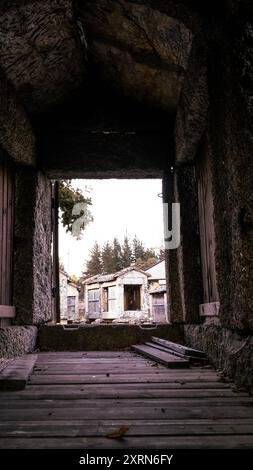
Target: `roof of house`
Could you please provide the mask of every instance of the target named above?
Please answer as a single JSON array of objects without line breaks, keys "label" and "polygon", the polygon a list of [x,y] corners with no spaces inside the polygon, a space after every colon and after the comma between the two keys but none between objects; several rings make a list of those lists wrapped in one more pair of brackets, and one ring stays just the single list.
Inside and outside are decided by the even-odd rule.
[{"label": "roof of house", "polygon": [[70,279],[67,281],[67,282],[69,286],[76,288],[78,291],[80,288],[80,286],[75,282]]},{"label": "roof of house", "polygon": [[145,268],[145,271],[148,271],[152,268],[158,265],[159,264],[164,262],[165,261],[165,257],[164,259],[158,261],[147,268]]},{"label": "roof of house", "polygon": [[155,288],[148,292],[151,294],[167,293],[166,292],[166,286],[162,286]]},{"label": "roof of house", "polygon": [[100,283],[112,281],[117,278],[131,271],[136,271],[141,273],[148,277],[151,275],[139,268],[134,266],[130,266],[130,267],[125,268],[115,273],[110,274],[96,275],[89,278],[82,283],[87,284]]}]

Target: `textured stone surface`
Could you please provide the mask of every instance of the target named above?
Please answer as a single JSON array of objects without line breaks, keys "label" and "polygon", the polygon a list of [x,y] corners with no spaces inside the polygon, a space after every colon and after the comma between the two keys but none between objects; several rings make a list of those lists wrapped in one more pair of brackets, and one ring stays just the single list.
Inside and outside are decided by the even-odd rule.
[{"label": "textured stone surface", "polygon": [[175,130],[175,143],[176,161],[179,163],[188,163],[194,161],[198,146],[207,122],[207,117],[209,102],[207,75],[207,66],[206,59],[208,47],[200,34],[195,37],[191,52],[189,59],[187,71],[183,85],[177,111]]},{"label": "textured stone surface", "polygon": [[91,0],[80,4],[80,11],[86,34],[89,52],[105,80],[122,90],[124,95],[133,97],[140,101],[169,110],[175,110],[179,96],[182,82],[186,68],[192,40],[192,32],[177,20],[145,6],[127,2],[123,0],[116,2],[112,0]]},{"label": "textured stone surface", "polygon": [[183,328],[175,325],[161,325],[156,328],[151,329],[133,325],[85,325],[73,330],[69,329],[64,329],[63,326],[41,326],[39,329],[38,346],[41,351],[64,351],[99,350],[118,350],[124,348],[129,347],[133,344],[142,343],[151,339],[151,336],[154,335],[177,342],[183,342]]},{"label": "textured stone surface", "polygon": [[37,332],[37,328],[34,326],[11,326],[9,327],[0,328],[0,357],[10,357],[19,356],[31,352],[36,348]]},{"label": "textured stone surface", "polygon": [[200,349],[207,353],[209,360],[230,379],[235,381],[235,384],[240,388],[242,387],[253,393],[253,337],[250,335],[246,336],[242,336],[237,333],[219,326],[197,325],[188,325],[184,327],[186,344],[194,348]]},{"label": "textured stone surface", "polygon": [[52,263],[51,256],[51,189],[50,182],[42,173],[38,173],[37,177],[34,225],[35,229],[34,233],[33,252],[33,280],[34,284],[33,301],[33,323],[37,324],[51,319],[51,304],[52,300],[51,279],[51,267]]},{"label": "textured stone surface", "polygon": [[[214,49],[211,57],[212,63],[209,73],[210,107],[210,118],[208,128],[208,135],[213,167],[214,216],[216,235],[216,260],[221,308],[220,314],[222,325],[246,331],[253,328],[253,194],[252,189],[253,167],[253,143],[252,139],[253,131],[252,124],[253,112],[252,101],[253,61],[252,46],[253,30],[252,25],[238,22],[234,24],[234,29],[237,33],[231,38],[230,34],[224,35],[224,31],[218,31],[214,43]],[[219,46],[223,36],[223,48]]]},{"label": "textured stone surface", "polygon": [[1,108],[0,117],[0,145],[17,164],[24,164],[33,165],[35,161],[35,137],[29,120],[11,85],[7,81],[0,71],[0,110]]},{"label": "textured stone surface", "polygon": [[[236,15],[230,18],[230,26],[225,28],[222,20],[206,28],[205,39],[198,33],[195,38],[188,64],[189,65],[178,108],[175,134],[176,140],[176,162],[191,160],[195,157],[201,135],[206,130],[208,147],[211,159],[212,185],[214,204],[214,218],[216,245],[216,266],[221,307],[220,312],[221,325],[232,329],[236,328],[246,332],[253,329],[253,195],[252,191],[253,163],[252,157],[253,147],[253,119],[252,93],[253,73],[253,54],[252,49],[253,27],[249,20],[238,18]],[[233,12],[241,11],[234,1]]]},{"label": "textured stone surface", "polygon": [[77,24],[74,18],[73,5],[72,0],[29,0],[25,1],[4,2],[0,10],[0,63],[7,77],[13,84],[26,106],[31,111],[36,112],[62,100],[68,92],[79,86],[83,79],[84,69],[84,53]]},{"label": "textured stone surface", "polygon": [[14,304],[17,309],[16,324],[37,324],[51,319],[51,193],[49,180],[41,173],[37,173],[34,169],[20,168],[17,175],[16,182],[16,212],[14,238]]},{"label": "textured stone surface", "polygon": [[202,301],[202,287],[200,261],[199,234],[198,214],[195,171],[193,167],[189,166],[184,166],[177,169],[177,184],[178,198],[180,203],[181,221],[181,246],[182,252],[181,256],[182,262],[178,265],[182,272],[184,293],[185,310],[184,319],[185,323],[199,323],[199,305]]}]

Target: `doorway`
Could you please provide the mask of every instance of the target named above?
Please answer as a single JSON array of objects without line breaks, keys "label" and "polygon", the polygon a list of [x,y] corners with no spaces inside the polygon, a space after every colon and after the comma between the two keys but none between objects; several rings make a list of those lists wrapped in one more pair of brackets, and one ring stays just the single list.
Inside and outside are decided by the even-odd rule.
[{"label": "doorway", "polygon": [[[94,220],[84,227],[80,239],[75,238],[71,232],[69,219],[66,234],[66,223],[64,227],[61,204],[59,214],[54,216],[54,222],[59,221],[58,228],[53,230],[54,241],[59,235],[59,242],[54,242],[53,261],[58,259],[59,267],[54,268],[53,272],[57,273],[59,268],[61,279],[58,292],[59,297],[65,296],[64,283],[74,282],[80,291],[79,300],[79,309],[81,313],[76,315],[75,322],[131,322],[135,321],[146,322],[154,321],[148,292],[156,286],[165,285],[165,253],[163,243],[163,208],[161,195],[162,189],[162,180],[158,179],[130,179],[76,180],[68,181],[68,197],[70,187],[82,189],[88,187],[92,188],[89,197],[92,203],[89,207]],[[59,324],[66,315],[58,309],[55,315]],[[61,311],[66,303],[62,299],[55,304],[62,306]],[[61,196],[53,200],[61,201]],[[54,282],[57,287],[57,282],[54,275]],[[163,322],[167,322],[166,314]]]},{"label": "doorway", "polygon": [[139,285],[124,285],[124,307],[125,311],[136,311],[141,309],[141,290]]}]

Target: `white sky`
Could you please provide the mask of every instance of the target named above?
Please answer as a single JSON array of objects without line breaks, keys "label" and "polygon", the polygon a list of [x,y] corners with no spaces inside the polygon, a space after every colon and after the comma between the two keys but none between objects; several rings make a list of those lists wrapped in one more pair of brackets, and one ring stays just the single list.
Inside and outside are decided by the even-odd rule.
[{"label": "white sky", "polygon": [[[158,248],[162,245],[163,233],[163,225],[162,198],[157,196],[162,193],[162,181],[157,179],[147,180],[121,180],[117,179],[97,180],[72,180],[72,185],[76,188],[83,190],[84,194],[92,198],[93,205],[90,206],[94,221],[84,230],[82,239],[78,241],[69,233],[66,233],[65,229],[60,223],[59,236],[59,255],[65,266],[65,268],[70,275],[75,275],[80,276],[84,268],[85,263],[89,257],[89,251],[96,240],[102,245],[108,240],[112,241],[115,236],[122,242],[127,232],[129,237],[133,238],[135,234],[143,242],[146,247]],[[88,185],[91,189],[89,194],[85,189]]]}]

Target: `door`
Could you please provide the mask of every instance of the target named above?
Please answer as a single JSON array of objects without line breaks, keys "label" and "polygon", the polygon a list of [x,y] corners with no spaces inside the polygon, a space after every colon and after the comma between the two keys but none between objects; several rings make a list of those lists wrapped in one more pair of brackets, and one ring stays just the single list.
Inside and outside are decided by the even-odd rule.
[{"label": "door", "polygon": [[212,192],[212,185],[211,162],[209,148],[206,139],[204,139],[201,145],[196,164],[198,187],[199,224],[200,236],[201,260],[203,291],[203,304],[213,303],[217,303],[219,299],[217,285],[216,267],[215,258],[215,245],[214,214],[214,210]]},{"label": "door", "polygon": [[96,289],[92,289],[88,290],[88,318],[91,319],[96,319],[100,318],[100,292],[98,288],[94,288]]},{"label": "door", "polygon": [[152,294],[152,311],[154,320],[159,323],[165,323],[166,321],[165,304],[164,297],[164,293],[160,293],[156,294]]},{"label": "door", "polygon": [[13,235],[14,213],[14,169],[8,158],[4,155],[0,153],[0,326],[6,326],[11,324],[11,319],[15,317],[15,309],[12,305],[13,264]]},{"label": "door", "polygon": [[67,316],[68,320],[73,321],[76,319],[76,297],[74,296],[68,296],[67,299]]}]

